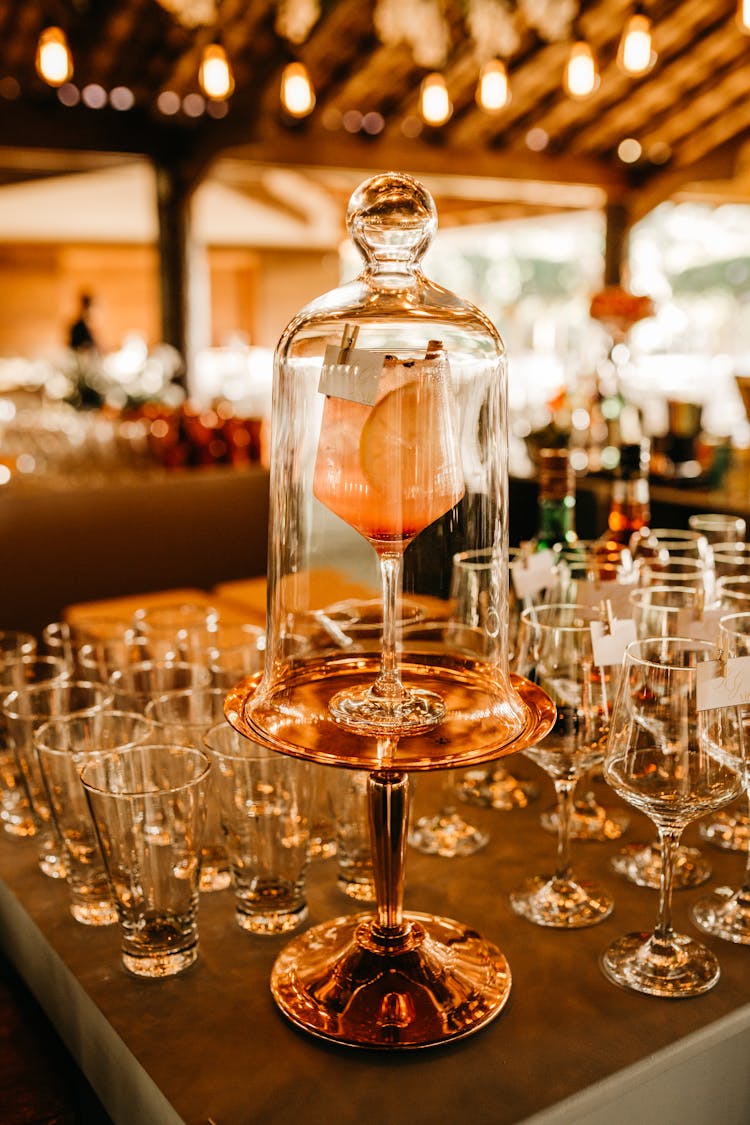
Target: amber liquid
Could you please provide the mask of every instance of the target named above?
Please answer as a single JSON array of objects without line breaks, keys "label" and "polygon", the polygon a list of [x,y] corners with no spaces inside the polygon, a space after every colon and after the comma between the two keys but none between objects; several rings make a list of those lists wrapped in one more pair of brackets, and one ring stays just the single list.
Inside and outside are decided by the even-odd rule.
[{"label": "amber liquid", "polygon": [[452,403],[445,359],[440,357],[420,362],[385,365],[374,406],[335,397],[326,397],[313,482],[314,495],[325,505],[379,549],[403,548],[421,531],[452,508],[465,492],[451,416]]}]

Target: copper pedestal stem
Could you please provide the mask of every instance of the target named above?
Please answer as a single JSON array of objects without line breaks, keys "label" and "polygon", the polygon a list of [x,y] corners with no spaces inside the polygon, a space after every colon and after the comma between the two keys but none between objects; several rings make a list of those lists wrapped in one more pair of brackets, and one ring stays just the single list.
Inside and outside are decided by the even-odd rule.
[{"label": "copper pedestal stem", "polygon": [[368,779],[369,813],[374,877],[377,901],[377,921],[372,928],[373,939],[391,947],[399,942],[410,929],[409,923],[404,921],[403,912],[404,878],[410,792],[409,775],[404,772],[383,771],[370,773]]}]

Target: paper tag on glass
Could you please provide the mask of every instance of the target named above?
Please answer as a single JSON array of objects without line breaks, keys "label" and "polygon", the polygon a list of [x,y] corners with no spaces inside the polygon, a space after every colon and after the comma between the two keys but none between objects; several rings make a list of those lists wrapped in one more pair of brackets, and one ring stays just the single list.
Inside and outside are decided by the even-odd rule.
[{"label": "paper tag on glass", "polygon": [[604,582],[597,580],[579,580],[576,586],[575,599],[577,603],[597,608],[609,602],[613,616],[624,619],[631,613],[630,599],[630,592],[633,587],[613,581]]},{"label": "paper tag on glass", "polygon": [[330,345],[325,349],[324,360],[318,390],[322,394],[371,406],[375,404],[379,382],[387,353],[383,351],[353,348],[344,352],[345,362],[339,362],[343,351],[339,345]]},{"label": "paper tag on glass", "polygon": [[744,705],[750,703],[750,655],[727,659],[722,670],[722,661],[703,661],[697,664],[696,703],[698,711]]},{"label": "paper tag on glass", "polygon": [[590,626],[594,663],[601,667],[613,665],[619,666],[622,662],[627,645],[637,639],[635,620],[630,619],[613,619],[610,627],[602,622],[592,622]]},{"label": "paper tag on glass", "polygon": [[511,571],[515,592],[519,598],[530,597],[551,585],[555,577],[555,555],[551,550],[547,549],[519,558],[513,565]]},{"label": "paper tag on glass", "polygon": [[721,608],[705,609],[700,617],[695,614],[695,609],[688,607],[681,607],[677,615],[677,635],[695,640],[704,640],[716,643],[719,637],[719,622],[722,616],[726,614],[726,610]]}]

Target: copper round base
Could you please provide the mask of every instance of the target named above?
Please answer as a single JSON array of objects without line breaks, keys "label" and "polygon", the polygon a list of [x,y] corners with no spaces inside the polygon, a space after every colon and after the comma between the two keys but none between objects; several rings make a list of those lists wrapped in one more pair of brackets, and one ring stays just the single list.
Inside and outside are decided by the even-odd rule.
[{"label": "copper round base", "polygon": [[473,930],[454,920],[418,913],[405,914],[405,935],[394,942],[384,940],[372,914],[363,914],[338,918],[310,929],[291,942],[276,959],[271,976],[271,991],[280,1010],[296,1025],[315,1036],[349,1046],[385,1049],[413,1049],[439,1045],[475,1033],[498,1015],[509,997],[511,982],[510,968],[502,952]]}]

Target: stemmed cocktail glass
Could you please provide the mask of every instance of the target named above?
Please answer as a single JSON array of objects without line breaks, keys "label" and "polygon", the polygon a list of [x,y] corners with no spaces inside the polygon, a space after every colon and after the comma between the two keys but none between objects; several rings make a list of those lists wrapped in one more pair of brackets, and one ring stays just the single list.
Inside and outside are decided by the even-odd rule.
[{"label": "stemmed cocktail glass", "polygon": [[[703,897],[693,904],[691,913],[694,921],[705,933],[739,944],[750,944],[750,846],[746,838],[745,847],[747,852],[743,882],[739,889],[733,892],[727,887],[718,888],[710,895]],[[726,615],[720,622],[720,643],[722,651],[729,658],[750,656],[750,613]],[[745,737],[750,733],[750,714],[745,706],[742,717]],[[746,777],[746,795],[750,800],[750,772]]]},{"label": "stemmed cocktail glass", "polygon": [[586,927],[598,923],[610,914],[614,903],[605,890],[574,878],[570,861],[570,826],[576,782],[588,771],[602,761],[608,728],[612,690],[618,673],[611,667],[602,668],[595,663],[591,627],[601,621],[599,612],[587,606],[566,603],[532,607],[522,612],[516,660],[516,671],[541,685],[557,705],[557,721],[545,739],[526,748],[524,752],[552,777],[558,801],[557,815],[558,833],[557,865],[553,874],[532,876],[510,894],[513,911],[539,925],[566,929]]},{"label": "stemmed cocktail glass", "polygon": [[675,852],[685,825],[735,799],[744,786],[744,754],[741,718],[736,707],[698,710],[698,670],[702,662],[713,660],[716,649],[711,643],[680,638],[652,638],[631,643],[627,648],[619,691],[613,708],[611,728],[604,765],[604,778],[621,797],[650,817],[658,828],[662,853],[662,873],[657,924],[652,934],[630,933],[616,940],[605,951],[600,962],[607,978],[622,986],[654,996],[679,997],[697,995],[711,988],[719,978],[719,964],[714,954],[699,942],[673,930],[671,918],[672,875]]}]

